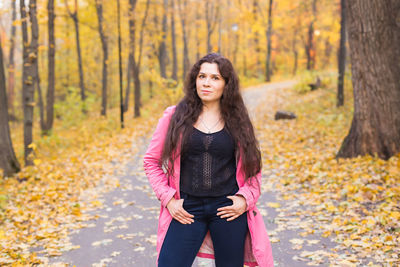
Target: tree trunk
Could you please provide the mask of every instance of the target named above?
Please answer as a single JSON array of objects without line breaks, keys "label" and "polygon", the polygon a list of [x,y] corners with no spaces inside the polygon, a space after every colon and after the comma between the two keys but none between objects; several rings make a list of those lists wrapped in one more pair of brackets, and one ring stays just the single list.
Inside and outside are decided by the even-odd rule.
[{"label": "tree trunk", "polygon": [[141,64],[142,55],[143,47],[143,43],[144,35],[145,31],[144,30],[146,25],[146,21],[149,13],[150,1],[151,0],[147,0],[146,2],[145,13],[142,20],[141,27],[139,45],[139,51],[138,60],[137,60],[139,68],[140,68]]},{"label": "tree trunk", "polygon": [[28,38],[27,16],[26,11],[25,2],[24,0],[20,0],[20,9],[22,25],[23,60],[22,87],[22,100],[24,115],[24,155],[25,165],[32,165],[32,160],[30,156],[32,152],[32,147],[30,146],[32,142],[33,113],[34,105],[34,95],[35,83],[34,79],[35,75],[35,62],[37,58],[37,55],[35,55],[31,46],[31,42]]},{"label": "tree trunk", "polygon": [[337,157],[353,157],[366,154],[376,155],[383,159],[387,159],[400,152],[400,63],[400,25],[398,21],[400,10],[400,2],[396,0],[380,1],[382,0],[358,1],[346,1],[346,14],[352,71],[352,80],[354,91],[354,116],[349,133],[344,140],[338,153]]},{"label": "tree trunk", "polygon": [[15,45],[16,27],[14,23],[16,20],[16,0],[12,0],[11,2],[12,8],[12,22],[11,27],[10,48],[9,53],[8,74],[7,86],[8,96],[8,106],[11,114],[15,117],[14,105],[15,97],[15,70],[14,55]]},{"label": "tree trunk", "polygon": [[211,19],[210,10],[209,6],[210,4],[209,0],[206,0],[205,3],[206,8],[205,9],[206,18],[205,18],[207,25],[207,54],[211,53],[212,49],[211,44],[211,36],[212,32],[211,25]]},{"label": "tree trunk", "polygon": [[130,91],[130,87],[132,72],[132,55],[130,51],[129,53],[127,67],[127,73],[126,78],[127,76],[127,82],[125,91],[124,108],[124,112],[126,112],[128,111],[129,103]]},{"label": "tree trunk", "polygon": [[327,37],[325,38],[324,51],[324,57],[322,61],[322,66],[327,67],[330,65],[330,58],[333,47],[330,41],[329,37]]},{"label": "tree trunk", "polygon": [[[77,54],[79,72],[79,76],[80,82],[79,81],[81,92],[81,99],[84,103],[86,98],[85,87],[84,80],[84,76],[81,53],[79,28],[78,9],[78,5],[77,0],[75,0],[75,8],[73,13],[70,11],[68,5],[67,0],[65,0],[66,9],[74,23],[75,31],[76,44]],[[83,108],[83,111],[86,112],[86,108],[84,104]]]},{"label": "tree trunk", "polygon": [[[71,49],[66,49],[65,53],[66,54],[62,56],[62,59],[64,63],[62,67],[62,73],[65,73],[65,78],[63,78],[63,81],[62,86],[66,88],[70,87],[69,86],[70,78],[69,68],[70,69]],[[64,26],[62,31],[66,34],[62,37],[66,39],[67,40],[71,39],[70,38],[71,31],[70,30],[70,26],[68,22],[69,20],[68,16],[64,16],[65,21],[63,24]]]},{"label": "tree trunk", "polygon": [[4,176],[10,176],[20,170],[20,166],[15,154],[12,144],[12,141],[10,136],[9,121],[7,100],[6,85],[3,56],[1,44],[1,39],[0,42],[0,168],[3,169]]},{"label": "tree trunk", "polygon": [[[124,117],[123,96],[123,81],[122,60],[122,46],[121,25],[121,15],[120,0],[117,0],[117,15],[118,35],[118,60],[119,80],[119,84],[120,104],[120,121],[121,129],[125,128],[124,123]],[[130,17],[133,15],[129,13]]]},{"label": "tree trunk", "polygon": [[105,35],[103,27],[103,1],[101,0],[96,0],[96,8],[98,21],[98,25],[99,33],[102,45],[103,55],[103,60],[102,81],[102,96],[101,115],[106,116],[107,110],[107,69],[108,63],[107,65],[108,57],[108,49],[107,38]]},{"label": "tree trunk", "polygon": [[29,5],[29,14],[31,25],[31,45],[30,43],[32,53],[36,56],[34,63],[34,70],[35,72],[32,78],[33,82],[36,86],[38,94],[39,112],[40,118],[40,126],[43,131],[45,129],[44,106],[42,92],[40,84],[40,81],[38,59],[39,54],[38,51],[39,29],[37,18],[36,13],[37,15],[37,6],[36,1],[32,1],[30,0]]},{"label": "tree trunk", "polygon": [[341,5],[340,3],[341,11],[341,19],[340,40],[340,44],[338,56],[338,78],[337,99],[337,107],[345,105],[344,104],[344,77],[345,73],[346,51],[346,30],[345,9],[345,0],[341,0]]},{"label": "tree trunk", "polygon": [[[134,70],[133,61],[135,60],[134,56],[135,52],[134,50],[136,46],[135,45],[135,23],[133,19],[134,17],[134,9],[133,7],[132,16],[132,20],[133,21],[129,20],[129,26],[130,36],[132,36],[132,39],[130,39],[130,46],[128,62],[128,66],[127,83],[125,101],[126,105],[124,105],[124,112],[128,111],[128,107],[130,91],[130,85],[131,75],[135,77]],[[139,44],[139,57],[137,65],[137,71],[140,72],[141,55],[142,55],[143,42],[144,28],[146,20],[148,16],[148,12],[150,3],[150,0],[147,0],[146,4],[145,13],[142,21],[141,28]],[[140,89],[140,85],[139,72],[136,77],[139,79],[139,109],[141,106]],[[154,46],[153,42],[151,46],[155,52]],[[135,95],[134,95],[134,104],[136,100]],[[138,113],[140,117],[140,109]],[[134,4],[133,1],[130,5]],[[134,89],[134,94],[136,91]],[[150,55],[149,58],[150,60]],[[135,82],[134,85],[135,87]]]},{"label": "tree trunk", "polygon": [[[40,80],[38,66],[38,59],[36,60],[35,69],[35,82],[38,94],[39,113],[40,123],[40,127],[42,131],[42,134],[46,134],[45,130],[45,118],[44,109],[45,109],[43,101],[43,97],[41,88],[40,84]],[[38,51],[36,47],[36,52]],[[36,53],[37,55],[39,54],[37,53]]]},{"label": "tree trunk", "polygon": [[[256,75],[258,78],[261,74],[261,62],[259,54],[260,54],[260,46],[259,41],[260,37],[258,31],[255,31],[254,36],[254,42],[256,58]],[[253,0],[253,9],[252,7],[253,19],[254,23],[257,23],[258,17],[257,11],[258,7],[258,0]]]},{"label": "tree trunk", "polygon": [[222,52],[222,16],[219,16],[218,23],[218,46],[217,53],[221,54]]},{"label": "tree trunk", "polygon": [[159,58],[160,72],[162,77],[166,79],[167,78],[166,73],[166,59],[167,53],[166,48],[166,44],[167,24],[167,14],[168,4],[168,0],[163,0],[163,9],[162,28],[162,39],[159,46],[159,52],[158,54]]},{"label": "tree trunk", "polygon": [[82,60],[80,43],[79,34],[79,22],[78,17],[76,12],[75,15],[73,19],[75,28],[76,39],[77,51],[78,60],[79,74],[81,94],[81,100],[84,101],[85,101],[86,97],[84,80],[84,76],[83,69]]},{"label": "tree trunk", "polygon": [[135,23],[136,23],[134,18],[135,14],[136,0],[129,0],[129,35],[130,39],[129,40],[129,44],[130,50],[129,55],[131,63],[131,69],[134,81],[134,96],[133,94],[134,100],[134,117],[139,117],[140,115],[140,95],[138,98],[137,94],[138,89],[140,93],[140,84],[139,75],[137,67],[138,67],[136,61],[135,57],[136,45],[135,37],[136,33]]},{"label": "tree trunk", "polygon": [[292,48],[294,59],[293,69],[292,72],[292,76],[295,76],[297,72],[298,64],[298,58],[297,43],[298,33],[298,29],[299,28],[295,27],[293,37],[292,44]]},{"label": "tree trunk", "polygon": [[215,28],[215,27],[220,15],[219,8],[220,10],[220,3],[218,2],[213,2],[209,0],[205,0],[205,18],[207,26],[207,53],[212,53],[211,36],[212,34]]},{"label": "tree trunk", "polygon": [[298,52],[296,48],[293,50],[294,58],[294,63],[292,72],[292,76],[295,76],[297,72],[298,64]]},{"label": "tree trunk", "polygon": [[[149,95],[150,99],[154,98],[153,97],[153,82],[151,78],[148,79]],[[149,66],[148,66],[150,70],[154,70],[154,61],[152,59],[151,53],[147,54],[147,55]],[[153,42],[153,44],[151,44],[152,51],[156,52],[156,49]]]},{"label": "tree trunk", "polygon": [[[199,31],[200,30],[199,23],[200,19],[201,21],[201,16],[200,11],[202,9],[198,8],[196,8],[195,12],[196,16],[195,25],[195,29],[196,47],[196,61],[200,59],[200,42]],[[200,7],[201,5],[202,4],[198,4],[199,6]]]},{"label": "tree trunk", "polygon": [[[66,49],[65,56],[65,76],[66,76],[64,80],[63,86],[67,88],[70,86],[70,63],[71,53],[71,49]],[[65,31],[66,35],[65,36],[66,40],[70,40],[70,26],[68,22],[68,18],[69,17],[65,16]]]},{"label": "tree trunk", "polygon": [[183,6],[182,8],[181,0],[178,0],[179,15],[180,15],[182,31],[183,45],[183,72],[182,76],[183,82],[186,78],[186,74],[189,68],[189,64],[188,45],[187,37],[186,20],[187,4],[187,0],[183,0]]},{"label": "tree trunk", "polygon": [[171,31],[172,51],[173,64],[172,69],[172,74],[171,78],[176,81],[177,81],[177,73],[178,69],[177,62],[176,40],[175,27],[175,5],[174,0],[170,0],[171,2],[171,10],[170,14],[171,26]]},{"label": "tree trunk", "polygon": [[309,70],[314,69],[315,63],[316,52],[315,49],[314,30],[314,25],[316,21],[316,11],[317,13],[316,6],[316,1],[318,0],[313,0],[312,5],[312,9],[313,17],[308,29],[308,38],[306,47],[307,63],[307,70]]},{"label": "tree trunk", "polygon": [[55,51],[56,53],[55,35],[54,30],[55,32],[54,22],[55,18],[54,5],[54,0],[49,0],[48,3],[48,45],[48,88],[46,98],[46,121],[44,130],[47,132],[51,130],[53,125],[54,113],[54,106],[55,84]]},{"label": "tree trunk", "polygon": [[272,25],[272,10],[273,0],[269,0],[268,19],[268,26],[266,34],[267,38],[267,48],[266,67],[266,80],[267,82],[271,81],[271,71],[270,67],[271,63],[271,45]]},{"label": "tree trunk", "polygon": [[134,74],[135,94],[135,117],[139,117],[140,115],[140,108],[142,107],[141,94],[141,83],[139,73],[140,75],[141,59],[142,59],[143,43],[144,35],[147,17],[149,12],[150,0],[147,0],[146,3],[145,12],[144,16],[142,20],[140,33],[139,48],[139,52],[138,59],[135,63],[136,67],[134,70]]},{"label": "tree trunk", "polygon": [[135,86],[134,91],[134,103],[135,101],[134,110],[134,117],[140,117],[141,97],[141,85],[139,75],[138,65],[136,64],[134,64],[134,86]]},{"label": "tree trunk", "polygon": [[237,56],[239,45],[239,34],[236,29],[236,31],[234,33],[235,41],[234,41],[233,58],[233,63],[236,67],[237,65]]}]

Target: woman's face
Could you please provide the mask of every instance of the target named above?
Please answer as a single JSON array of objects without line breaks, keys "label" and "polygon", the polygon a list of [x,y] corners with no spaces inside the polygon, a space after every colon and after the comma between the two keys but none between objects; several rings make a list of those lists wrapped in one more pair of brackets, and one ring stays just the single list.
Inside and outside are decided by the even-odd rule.
[{"label": "woman's face", "polygon": [[222,96],[225,85],[225,82],[219,71],[218,65],[215,63],[209,63],[205,62],[200,66],[200,70],[197,76],[196,81],[196,87],[197,93],[203,103],[208,103],[212,102],[219,101]]}]

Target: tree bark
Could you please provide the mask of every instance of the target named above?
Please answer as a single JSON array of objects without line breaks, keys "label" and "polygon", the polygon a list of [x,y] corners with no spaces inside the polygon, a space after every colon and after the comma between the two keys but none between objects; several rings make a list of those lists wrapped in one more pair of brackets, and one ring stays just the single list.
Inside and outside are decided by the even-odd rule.
[{"label": "tree bark", "polygon": [[[259,54],[260,54],[260,43],[259,41],[260,37],[258,31],[255,31],[254,36],[254,42],[256,58],[256,75],[258,78],[261,74],[261,62]],[[253,4],[252,8],[253,18],[254,23],[257,23],[258,17],[257,11],[259,7],[258,2],[258,0],[253,0]]]},{"label": "tree bark", "polygon": [[220,15],[219,8],[220,10],[220,3],[216,2],[213,2],[209,0],[205,0],[205,18],[207,26],[207,53],[212,53],[211,36],[215,28],[217,22]]},{"label": "tree bark", "polygon": [[107,76],[108,70],[107,72],[108,62],[107,64],[108,58],[108,50],[107,37],[105,34],[103,27],[103,1],[101,0],[96,0],[96,7],[98,22],[98,27],[100,38],[102,45],[103,56],[102,83],[102,96],[101,115],[106,116],[107,110]]},{"label": "tree bark", "polygon": [[25,165],[32,165],[33,162],[30,156],[32,152],[32,147],[30,146],[33,140],[32,137],[33,120],[34,99],[35,79],[34,81],[35,73],[35,63],[37,56],[33,51],[31,44],[31,39],[30,41],[28,37],[27,18],[26,9],[24,0],[20,0],[20,9],[22,25],[23,54],[23,58],[22,89],[22,100],[24,115],[24,157]]},{"label": "tree bark", "polygon": [[129,103],[130,91],[130,87],[132,72],[132,57],[131,53],[129,53],[128,58],[127,69],[127,73],[126,78],[127,76],[127,82],[125,91],[124,108],[124,112],[126,112],[128,111]]},{"label": "tree bark", "polygon": [[135,87],[135,94],[136,98],[135,103],[138,103],[139,107],[139,111],[136,115],[140,116],[140,107],[142,107],[141,96],[141,88],[140,75],[139,77],[140,71],[142,56],[144,35],[147,17],[148,17],[150,4],[150,0],[147,0],[146,3],[145,12],[144,16],[142,20],[140,33],[139,46],[139,51],[137,63],[137,70],[136,68],[137,74],[137,81],[139,81],[139,86]]},{"label": "tree bark", "polygon": [[[154,70],[154,64],[155,64],[153,60],[152,59],[151,53],[148,53],[147,55],[149,68],[150,70]],[[153,97],[153,82],[151,78],[149,80],[148,78],[149,95],[150,99],[154,98]],[[154,44],[155,43],[151,44],[152,51],[155,52],[156,50]]]},{"label": "tree bark", "polygon": [[313,0],[312,5],[312,12],[313,16],[312,20],[309,25],[308,32],[308,37],[306,46],[307,64],[307,70],[309,70],[314,69],[315,65],[315,58],[316,56],[314,34],[314,26],[316,19],[316,11],[317,13],[316,6],[316,1],[318,0]]},{"label": "tree bark", "polygon": [[[79,81],[81,92],[81,99],[84,103],[86,98],[84,79],[84,75],[82,61],[81,51],[79,33],[79,26],[78,9],[78,5],[77,0],[75,0],[75,8],[73,13],[70,11],[68,5],[67,0],[65,0],[65,5],[68,13],[74,23],[75,31],[76,44],[77,54],[79,72],[79,76],[80,82]],[[86,109],[84,105],[83,110],[85,113]]]},{"label": "tree bark", "polygon": [[222,16],[219,16],[218,21],[218,46],[217,53],[220,54],[222,53]]},{"label": "tree bark", "polygon": [[330,64],[330,60],[331,54],[333,47],[330,41],[330,39],[329,37],[325,37],[324,48],[324,56],[322,60],[322,66],[324,67],[328,67]]},{"label": "tree bark", "polygon": [[197,62],[200,58],[200,44],[199,29],[200,31],[199,23],[201,19],[201,16],[200,12],[201,3],[199,3],[198,6],[200,8],[196,8],[195,12],[196,16],[195,23],[195,29],[196,47],[196,60]]},{"label": "tree bark", "polygon": [[124,123],[124,117],[123,96],[123,81],[122,60],[122,45],[121,24],[121,9],[120,0],[117,0],[117,15],[118,35],[118,60],[119,80],[119,84],[120,104],[120,121],[121,129],[125,128]]},{"label": "tree bark", "polygon": [[177,73],[178,69],[177,62],[176,40],[175,27],[175,5],[174,0],[170,0],[171,2],[171,10],[170,14],[171,26],[171,33],[172,51],[172,55],[173,63],[172,70],[172,74],[171,78],[175,81],[177,81]]},{"label": "tree bark", "polygon": [[266,34],[267,38],[267,48],[266,67],[266,80],[267,82],[271,81],[271,66],[270,68],[271,62],[271,45],[272,25],[272,10],[273,0],[269,0],[268,19],[268,26]]},{"label": "tree bark", "polygon": [[52,129],[53,125],[54,115],[54,106],[55,84],[55,56],[56,48],[55,39],[55,35],[54,31],[55,31],[54,23],[55,19],[54,4],[54,0],[48,0],[48,8],[47,6],[48,12],[48,88],[46,98],[46,121],[44,131],[48,132]]},{"label": "tree bark", "polygon": [[292,76],[295,76],[297,72],[298,64],[298,56],[297,43],[299,27],[295,27],[294,30],[292,44],[292,49],[294,60],[293,60],[294,62],[292,72]]},{"label": "tree bark", "polygon": [[178,7],[181,23],[182,30],[183,46],[183,62],[182,67],[183,65],[183,70],[182,79],[185,80],[186,78],[187,71],[189,70],[189,65],[188,44],[187,36],[186,21],[187,4],[187,0],[183,0],[183,7],[181,1],[182,0],[178,0]]},{"label": "tree bark", "polygon": [[387,159],[400,152],[400,45],[400,25],[399,21],[400,5],[399,0],[388,0],[384,1],[378,0],[363,1],[352,0],[346,2],[346,16],[352,71],[352,80],[354,91],[354,116],[349,133],[344,140],[336,157],[353,157],[367,154],[376,155],[383,159]]},{"label": "tree bark", "polygon": [[12,0],[11,2],[12,10],[12,20],[11,29],[10,46],[9,53],[8,74],[7,86],[8,96],[8,106],[11,114],[15,117],[14,105],[15,97],[15,70],[14,55],[15,45],[16,27],[14,23],[16,20],[16,0]]},{"label": "tree bark", "polygon": [[166,73],[166,58],[167,54],[166,47],[167,24],[167,14],[168,4],[168,0],[163,0],[163,11],[162,26],[162,30],[161,35],[162,33],[162,39],[159,45],[159,51],[158,56],[161,76],[166,79],[167,78]]},{"label": "tree bark", "polygon": [[344,104],[344,82],[346,55],[346,30],[345,9],[345,0],[341,0],[341,5],[340,3],[341,11],[341,20],[340,39],[340,43],[338,57],[338,78],[337,99],[337,107],[345,105]]},{"label": "tree bark", "polygon": [[29,5],[29,14],[31,25],[31,42],[30,47],[31,45],[32,52],[36,57],[34,64],[34,76],[31,78],[36,87],[38,94],[39,111],[40,121],[40,126],[43,131],[45,129],[44,106],[42,92],[40,84],[40,81],[38,59],[39,54],[38,52],[39,32],[39,28],[37,18],[37,5],[36,1],[32,1],[30,0]]},{"label": "tree bark", "polygon": [[143,43],[144,29],[148,15],[148,13],[150,2],[151,1],[147,0],[146,4],[145,13],[143,19],[141,23],[141,27],[139,43],[139,52],[138,59],[135,58],[136,44],[135,37],[136,33],[135,22],[134,18],[135,14],[136,0],[130,0],[129,10],[130,8],[129,17],[129,21],[130,43],[130,59],[132,66],[132,71],[134,82],[134,117],[140,117],[141,99],[141,83],[139,73],[140,75],[140,69],[142,53]]},{"label": "tree bark", "polygon": [[136,40],[135,34],[136,36],[135,16],[136,0],[129,0],[129,44],[130,50],[129,55],[129,59],[131,62],[131,71],[132,71],[131,75],[133,76],[134,82],[134,92],[133,96],[134,108],[134,117],[139,117],[140,115],[140,104],[136,102],[139,100],[141,99],[137,99],[136,92],[138,86],[140,91],[140,82],[138,73],[137,65],[135,57],[136,45]]},{"label": "tree bark", "polygon": [[4,63],[2,49],[0,39],[0,168],[3,169],[4,176],[10,176],[20,170],[20,166],[15,154],[13,147],[12,142],[10,135],[9,123],[8,108],[7,102],[6,83],[5,76]]}]

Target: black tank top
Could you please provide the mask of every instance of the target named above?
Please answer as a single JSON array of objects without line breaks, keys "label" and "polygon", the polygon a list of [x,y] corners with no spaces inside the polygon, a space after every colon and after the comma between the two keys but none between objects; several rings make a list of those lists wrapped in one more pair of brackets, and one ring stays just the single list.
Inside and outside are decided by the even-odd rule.
[{"label": "black tank top", "polygon": [[217,132],[208,134],[201,131],[193,126],[192,132],[182,150],[181,160],[180,183],[180,190],[190,195],[202,197],[207,197],[222,196],[237,192],[238,188],[236,177],[235,144],[232,137],[225,128]]}]

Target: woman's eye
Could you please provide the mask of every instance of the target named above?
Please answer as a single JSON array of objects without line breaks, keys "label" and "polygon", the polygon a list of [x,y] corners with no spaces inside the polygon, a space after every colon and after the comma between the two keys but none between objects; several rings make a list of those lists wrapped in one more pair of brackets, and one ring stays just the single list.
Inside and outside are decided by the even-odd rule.
[{"label": "woman's eye", "polygon": [[218,80],[220,78],[216,77],[213,77],[214,80]]}]

